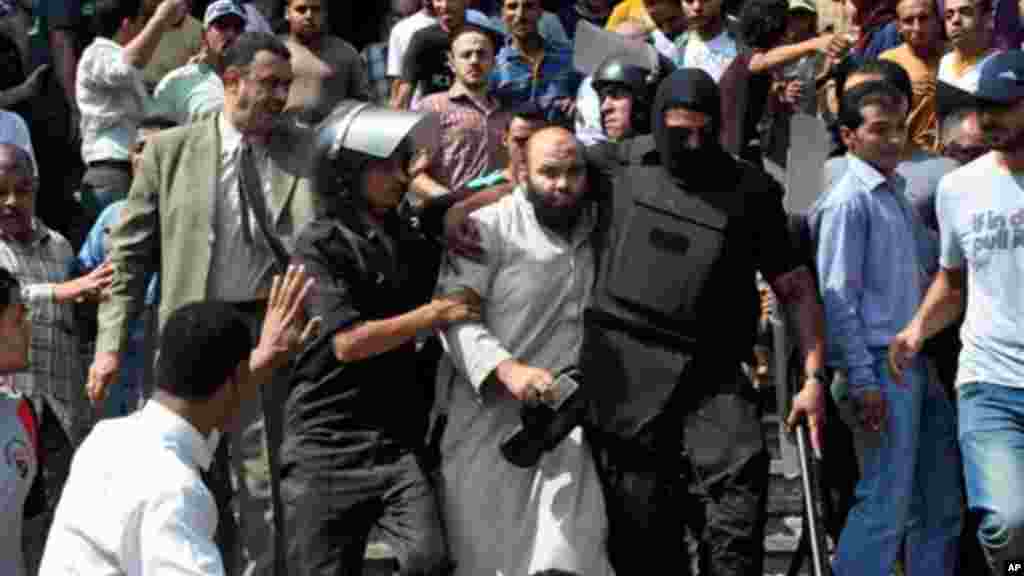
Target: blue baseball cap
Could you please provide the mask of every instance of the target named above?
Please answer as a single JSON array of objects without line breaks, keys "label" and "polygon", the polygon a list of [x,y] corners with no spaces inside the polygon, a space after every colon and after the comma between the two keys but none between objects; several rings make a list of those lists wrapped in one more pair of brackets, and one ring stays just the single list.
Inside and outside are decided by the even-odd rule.
[{"label": "blue baseball cap", "polygon": [[984,64],[981,70],[977,91],[974,95],[977,100],[987,103],[1004,104],[1012,104],[1024,99],[1024,53],[1020,50],[1011,50],[999,54],[993,57]]},{"label": "blue baseball cap", "polygon": [[234,0],[217,0],[208,5],[205,12],[203,22],[204,28],[209,28],[214,21],[225,16],[233,15],[242,19],[244,25],[247,21],[247,16],[244,8]]}]

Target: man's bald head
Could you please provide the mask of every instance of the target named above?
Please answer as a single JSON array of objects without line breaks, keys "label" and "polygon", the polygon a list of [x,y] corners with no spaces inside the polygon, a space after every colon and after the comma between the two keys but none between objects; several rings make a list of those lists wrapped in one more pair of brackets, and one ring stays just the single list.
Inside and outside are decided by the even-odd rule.
[{"label": "man's bald head", "polygon": [[535,215],[544,226],[564,236],[571,234],[581,209],[581,200],[586,189],[586,172],[582,149],[571,132],[561,127],[547,127],[538,131],[531,136],[527,146],[527,196],[534,208]]},{"label": "man's bald head", "polygon": [[532,134],[527,145],[527,165],[529,166],[532,158],[540,158],[546,156],[562,158],[577,157],[581,163],[583,159],[582,148],[571,131],[559,126],[550,126],[541,129]]}]

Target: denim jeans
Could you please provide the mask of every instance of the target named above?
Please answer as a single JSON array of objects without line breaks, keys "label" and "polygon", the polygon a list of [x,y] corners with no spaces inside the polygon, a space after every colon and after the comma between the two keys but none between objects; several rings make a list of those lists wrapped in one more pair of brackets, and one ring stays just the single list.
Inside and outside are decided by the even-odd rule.
[{"label": "denim jeans", "polygon": [[963,458],[969,513],[976,517],[978,526],[977,534],[992,573],[1001,576],[1005,574],[1007,560],[1024,560],[1024,453],[1024,390],[990,383],[968,383],[958,388],[959,424],[959,440]]},{"label": "denim jeans", "polygon": [[880,433],[865,431],[857,424],[855,434],[862,453],[862,476],[856,488],[855,501],[840,537],[833,569],[836,576],[888,576],[905,544],[904,565],[908,574],[943,574],[951,576],[957,572],[959,535],[962,521],[958,454],[955,437],[955,413],[945,393],[937,383],[932,382],[924,359],[919,358],[906,370],[901,384],[895,383],[889,376],[886,349],[872,349],[876,376],[886,403],[887,417]]}]

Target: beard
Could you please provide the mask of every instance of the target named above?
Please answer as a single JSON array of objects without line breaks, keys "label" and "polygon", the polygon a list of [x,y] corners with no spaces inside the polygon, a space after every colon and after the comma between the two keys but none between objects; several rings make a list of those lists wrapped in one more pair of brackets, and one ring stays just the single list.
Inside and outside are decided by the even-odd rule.
[{"label": "beard", "polygon": [[578,201],[568,206],[562,206],[554,205],[539,192],[528,177],[525,183],[526,196],[533,207],[537,219],[544,227],[552,230],[562,235],[568,235],[574,229],[582,211],[582,202]]}]

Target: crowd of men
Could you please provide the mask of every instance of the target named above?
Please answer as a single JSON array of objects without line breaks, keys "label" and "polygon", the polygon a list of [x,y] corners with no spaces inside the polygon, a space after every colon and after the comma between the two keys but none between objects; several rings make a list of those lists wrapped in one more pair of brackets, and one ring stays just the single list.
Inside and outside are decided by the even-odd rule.
[{"label": "crowd of men", "polygon": [[[379,24],[380,41],[359,46],[331,32],[327,1],[0,0],[0,229],[0,573],[22,576],[70,574],[361,574],[370,542],[386,543],[402,574],[608,575],[647,573],[657,564],[685,574],[761,575],[770,458],[760,419],[770,356],[759,351],[772,321],[785,324],[795,343],[786,426],[804,425],[841,502],[830,565],[836,575],[1002,574],[1024,558],[1023,341],[1017,321],[1024,230],[1024,28],[1013,0],[846,0],[839,29],[822,27],[813,0],[575,0],[395,0]],[[823,165],[807,166],[809,134],[790,130],[811,118],[832,147]],[[811,190],[787,190],[786,170],[821,173]]]}]

